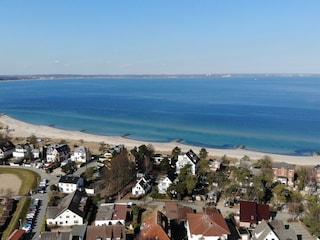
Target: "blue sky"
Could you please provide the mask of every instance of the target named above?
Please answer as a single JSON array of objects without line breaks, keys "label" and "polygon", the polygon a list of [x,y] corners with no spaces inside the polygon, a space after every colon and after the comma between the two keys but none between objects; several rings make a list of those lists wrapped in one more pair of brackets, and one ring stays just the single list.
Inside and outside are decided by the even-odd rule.
[{"label": "blue sky", "polygon": [[316,0],[301,1],[291,0],[250,0],[219,1],[213,0],[99,0],[95,1],[73,0],[39,1],[33,0],[0,0],[0,74],[42,74],[46,73],[59,74],[67,73],[82,74],[188,74],[231,73],[320,73],[320,1]]}]

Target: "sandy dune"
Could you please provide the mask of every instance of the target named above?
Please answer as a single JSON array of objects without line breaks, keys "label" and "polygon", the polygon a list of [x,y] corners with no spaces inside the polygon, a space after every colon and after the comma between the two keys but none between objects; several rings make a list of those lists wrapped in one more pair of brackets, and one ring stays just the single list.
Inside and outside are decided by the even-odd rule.
[{"label": "sandy dune", "polygon": [[[27,137],[34,135],[39,138],[65,139],[66,140],[83,140],[89,142],[104,142],[111,145],[122,144],[129,148],[131,148],[145,144],[152,144],[156,151],[165,152],[171,152],[173,148],[177,146],[181,148],[182,151],[187,151],[191,149],[195,152],[199,152],[201,147],[190,146],[177,142],[146,142],[129,139],[118,136],[108,136],[96,135],[78,131],[68,131],[46,126],[36,125],[17,120],[1,113],[0,118],[0,128],[2,125],[2,132],[7,132],[10,137]],[[293,156],[258,152],[241,149],[224,149],[206,148],[210,156],[226,156],[240,159],[245,156],[247,156],[254,160],[263,158],[266,155],[272,158],[273,161],[278,162],[285,162],[300,165],[309,165],[314,166],[320,163],[320,156]]]}]

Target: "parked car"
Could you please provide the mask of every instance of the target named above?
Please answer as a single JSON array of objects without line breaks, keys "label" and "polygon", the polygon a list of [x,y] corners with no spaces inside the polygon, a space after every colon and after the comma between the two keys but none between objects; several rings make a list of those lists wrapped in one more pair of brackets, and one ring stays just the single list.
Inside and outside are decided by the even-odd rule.
[{"label": "parked car", "polygon": [[39,185],[38,192],[43,194],[46,193],[46,187],[42,186],[40,186]]},{"label": "parked car", "polygon": [[29,233],[30,232],[32,228],[32,224],[27,222],[23,225],[22,229],[26,231],[26,233]]}]

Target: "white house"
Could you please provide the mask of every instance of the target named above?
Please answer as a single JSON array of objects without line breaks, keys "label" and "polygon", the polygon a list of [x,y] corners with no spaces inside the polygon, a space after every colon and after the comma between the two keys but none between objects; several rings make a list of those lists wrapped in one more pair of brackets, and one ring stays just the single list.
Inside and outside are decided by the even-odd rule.
[{"label": "white house", "polygon": [[75,176],[62,176],[59,181],[58,184],[59,191],[66,193],[71,193],[75,191],[80,189],[80,188],[84,186],[84,182],[83,178]]},{"label": "white house", "polygon": [[174,181],[174,176],[168,175],[164,175],[166,176],[161,177],[158,182],[158,192],[161,194],[166,194],[167,190],[169,187]]},{"label": "white house", "polygon": [[268,223],[264,220],[262,220],[259,224],[252,232],[252,239],[255,240],[280,240],[275,233],[271,228]]},{"label": "white house", "polygon": [[47,149],[46,156],[47,162],[61,162],[68,159],[70,156],[70,148],[68,145],[64,144],[63,145],[53,144],[54,145],[50,145]]},{"label": "white house", "polygon": [[64,198],[59,206],[55,206],[47,207],[46,216],[46,222],[48,226],[65,226],[82,225],[84,221],[85,211],[84,211],[87,200],[87,196],[85,192],[81,192],[77,190],[71,194],[70,194]]},{"label": "white house", "polygon": [[214,172],[218,170],[219,169],[220,169],[222,161],[222,159],[210,159],[208,163],[209,165],[210,170],[214,171]]},{"label": "white house", "polygon": [[39,159],[40,157],[40,149],[36,148],[32,149],[32,152],[34,159]]},{"label": "white house", "polygon": [[281,220],[274,220],[270,222],[268,222],[264,220],[262,220],[259,224],[252,232],[252,240],[280,240],[295,239],[299,239],[295,231],[288,225],[285,226]]},{"label": "white house", "polygon": [[71,161],[73,161],[83,163],[89,162],[91,159],[91,154],[90,150],[86,147],[82,146],[80,146],[76,148],[75,149],[71,156]]},{"label": "white house", "polygon": [[188,152],[183,155],[179,155],[178,157],[178,161],[176,163],[176,172],[177,174],[181,171],[179,170],[189,164],[191,165],[191,172],[194,176],[196,171],[196,166],[197,164],[200,160],[198,156],[190,149]]},{"label": "white house", "polygon": [[13,157],[18,158],[24,158],[28,157],[28,156],[31,152],[32,151],[30,145],[28,144],[18,144],[15,148],[15,149],[12,154]]},{"label": "white house", "polygon": [[152,185],[151,187],[150,181],[149,181],[145,179],[147,178],[144,177],[140,178],[132,189],[132,194],[135,196],[144,195],[148,193],[151,189]]},{"label": "white house", "polygon": [[124,225],[127,218],[127,214],[128,208],[126,203],[121,204],[107,203],[103,203],[102,205],[101,203],[96,214],[95,222],[95,226],[111,225],[115,225],[119,224]]},{"label": "white house", "polygon": [[15,148],[15,145],[10,141],[4,140],[0,140],[0,159],[4,159],[9,157],[13,155],[12,154]]}]

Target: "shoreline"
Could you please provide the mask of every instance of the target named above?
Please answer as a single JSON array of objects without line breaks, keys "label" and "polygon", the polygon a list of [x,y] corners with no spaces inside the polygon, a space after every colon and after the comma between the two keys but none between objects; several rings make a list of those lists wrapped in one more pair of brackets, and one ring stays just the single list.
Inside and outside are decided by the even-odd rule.
[{"label": "shoreline", "polygon": [[[176,146],[180,148],[182,152],[186,152],[190,149],[197,153],[199,152],[202,147],[189,145],[179,142],[181,141],[161,142],[143,141],[131,139],[126,136],[108,136],[92,134],[85,131],[62,130],[51,126],[37,125],[21,121],[13,118],[5,114],[0,114],[0,125],[8,126],[8,136],[15,138],[22,137],[26,138],[34,135],[38,138],[49,138],[54,139],[75,140],[77,141],[82,140],[88,142],[92,142],[99,143],[103,142],[107,144],[116,145],[122,144],[129,148],[137,147],[144,144],[147,145],[152,145],[157,152],[171,152]],[[217,156],[221,157],[225,155],[228,157],[240,159],[247,155],[252,160],[257,160],[269,155],[273,162],[284,162],[297,165],[310,166],[314,166],[320,163],[320,156],[297,156],[268,153],[253,151],[239,148],[235,149],[223,149],[207,147],[203,147],[207,150],[209,156]]]}]

